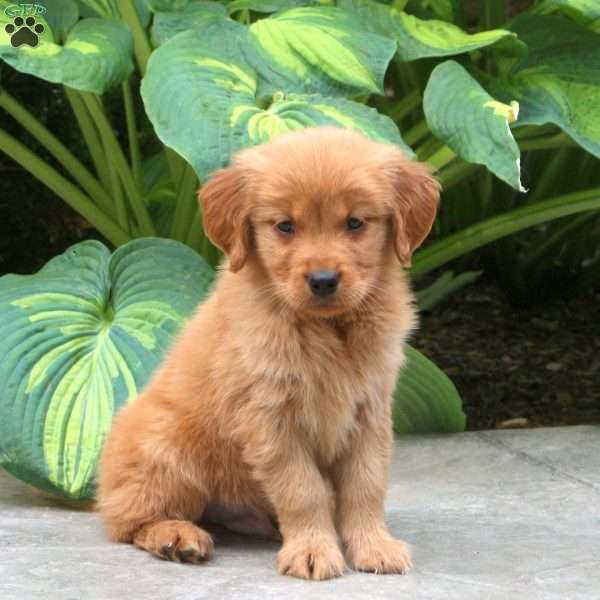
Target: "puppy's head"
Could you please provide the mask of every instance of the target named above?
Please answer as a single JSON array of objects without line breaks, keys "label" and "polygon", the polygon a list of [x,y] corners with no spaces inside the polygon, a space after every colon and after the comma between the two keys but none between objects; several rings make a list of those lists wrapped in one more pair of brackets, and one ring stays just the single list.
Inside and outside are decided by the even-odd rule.
[{"label": "puppy's head", "polygon": [[397,147],[372,141],[357,132],[324,126],[282,135],[264,145],[244,150],[236,155],[230,167],[217,171],[200,191],[204,226],[208,237],[229,256],[229,268],[236,273],[250,261],[264,272],[275,295],[295,310],[313,315],[330,316],[353,310],[369,295],[377,292],[386,269],[393,267],[396,260],[408,267],[412,254],[429,232],[434,219],[439,195],[439,185],[423,164],[409,160]]}]

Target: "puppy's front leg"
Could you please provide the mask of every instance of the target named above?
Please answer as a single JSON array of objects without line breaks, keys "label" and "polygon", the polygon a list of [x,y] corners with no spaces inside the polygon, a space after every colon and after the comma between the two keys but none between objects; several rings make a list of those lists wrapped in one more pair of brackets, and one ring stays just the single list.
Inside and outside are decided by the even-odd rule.
[{"label": "puppy's front leg", "polygon": [[405,573],[412,566],[408,549],[403,542],[392,537],[384,523],[384,503],[387,466],[390,460],[393,437],[389,411],[387,407],[363,407],[356,419],[361,424],[354,433],[349,450],[336,466],[333,475],[337,498],[337,526],[346,550],[346,556],[352,567],[358,570],[379,573]]},{"label": "puppy's front leg", "polygon": [[345,562],[338,543],[333,514],[334,506],[331,487],[324,479],[310,454],[297,435],[293,428],[281,420],[273,420],[272,416],[256,419],[256,428],[245,448],[244,458],[252,466],[254,477],[259,480],[276,513],[283,538],[283,546],[278,555],[278,569],[280,573],[307,579],[320,580],[340,576],[345,568]]}]

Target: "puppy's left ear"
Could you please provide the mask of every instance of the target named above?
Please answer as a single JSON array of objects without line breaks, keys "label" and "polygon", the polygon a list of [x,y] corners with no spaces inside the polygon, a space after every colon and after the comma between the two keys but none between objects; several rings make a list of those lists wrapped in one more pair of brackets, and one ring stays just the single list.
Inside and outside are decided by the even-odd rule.
[{"label": "puppy's left ear", "polygon": [[386,170],[393,187],[393,211],[392,218],[393,224],[394,248],[397,256],[402,265],[408,268],[411,264],[411,256],[428,235],[435,219],[440,193],[440,184],[432,175],[428,166],[423,163],[410,160],[399,151],[395,150],[394,155],[387,165]]},{"label": "puppy's left ear", "polygon": [[199,190],[198,195],[202,209],[203,223],[205,231],[210,240],[229,257],[229,267],[232,272],[237,272],[245,265],[250,250],[251,242],[250,226],[248,222],[245,177],[241,167],[234,165],[214,172],[207,183]]}]

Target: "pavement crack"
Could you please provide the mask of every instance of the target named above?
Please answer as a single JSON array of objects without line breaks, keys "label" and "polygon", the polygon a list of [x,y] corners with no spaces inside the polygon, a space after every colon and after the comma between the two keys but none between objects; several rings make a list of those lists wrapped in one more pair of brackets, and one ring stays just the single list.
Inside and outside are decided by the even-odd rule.
[{"label": "pavement crack", "polygon": [[554,465],[543,460],[535,457],[522,450],[515,449],[502,439],[485,432],[475,432],[477,437],[482,441],[487,444],[506,451],[513,456],[518,457],[535,466],[544,468],[551,473],[564,479],[591,489],[595,492],[600,494],[600,485],[595,483],[571,474],[559,468]]}]

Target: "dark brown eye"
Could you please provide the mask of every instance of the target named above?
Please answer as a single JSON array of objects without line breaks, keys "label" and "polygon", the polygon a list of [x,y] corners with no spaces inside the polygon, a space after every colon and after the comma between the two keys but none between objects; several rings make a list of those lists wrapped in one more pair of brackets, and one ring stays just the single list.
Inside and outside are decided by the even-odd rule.
[{"label": "dark brown eye", "polygon": [[276,224],[276,228],[282,233],[287,234],[285,235],[290,235],[294,233],[295,229],[294,225],[292,221],[283,221]]},{"label": "dark brown eye", "polygon": [[353,231],[355,231],[363,227],[364,223],[362,220],[361,220],[357,218],[351,217],[347,219],[347,226],[348,230]]}]

